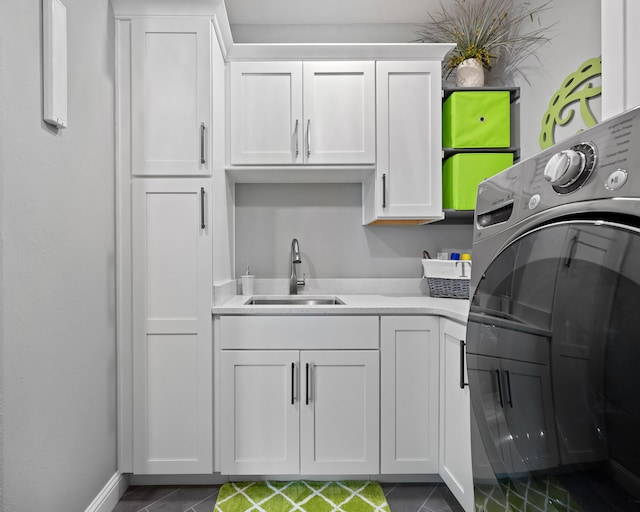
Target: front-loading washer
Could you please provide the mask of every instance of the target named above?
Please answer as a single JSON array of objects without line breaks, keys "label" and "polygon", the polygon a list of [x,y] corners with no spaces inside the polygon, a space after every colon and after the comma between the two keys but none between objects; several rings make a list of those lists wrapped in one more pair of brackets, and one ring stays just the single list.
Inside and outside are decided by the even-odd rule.
[{"label": "front-loading washer", "polygon": [[473,475],[476,510],[571,511],[640,511],[640,247],[640,108],[633,109],[576,135],[479,184],[474,222],[473,264],[466,355],[472,410]]}]

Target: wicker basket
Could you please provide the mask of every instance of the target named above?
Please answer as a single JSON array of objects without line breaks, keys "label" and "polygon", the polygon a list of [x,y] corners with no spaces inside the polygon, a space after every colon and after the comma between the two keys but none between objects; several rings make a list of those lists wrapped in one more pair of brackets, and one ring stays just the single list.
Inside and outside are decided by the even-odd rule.
[{"label": "wicker basket", "polygon": [[469,299],[469,279],[456,279],[427,277],[429,288],[430,296],[438,298],[456,298]]},{"label": "wicker basket", "polygon": [[[472,263],[468,260],[463,262],[459,261],[446,260],[422,259],[424,277],[427,279],[430,297],[443,298],[453,298],[468,299],[469,295],[470,267]],[[462,266],[466,267],[463,275]]]}]

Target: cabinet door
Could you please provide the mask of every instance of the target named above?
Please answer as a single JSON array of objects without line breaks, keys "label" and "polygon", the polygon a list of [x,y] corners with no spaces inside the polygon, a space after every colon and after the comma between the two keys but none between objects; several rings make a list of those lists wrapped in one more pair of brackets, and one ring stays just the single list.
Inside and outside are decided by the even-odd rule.
[{"label": "cabinet door", "polygon": [[304,72],[303,85],[304,109],[305,161],[310,164],[373,164],[375,160],[375,89],[374,62],[348,62],[305,62],[303,68]]},{"label": "cabinet door", "polygon": [[210,21],[196,18],[171,19],[151,18],[134,18],[131,23],[132,52],[131,59],[132,115],[132,167],[134,175],[210,175],[208,143],[209,138],[211,102],[210,81]]},{"label": "cabinet door", "polygon": [[221,384],[228,387],[221,390],[221,470],[223,474],[295,474],[299,472],[299,437],[298,366],[298,351],[234,351],[224,350],[221,355]]},{"label": "cabinet door", "polygon": [[435,317],[383,316],[381,320],[381,473],[386,474],[425,474],[438,472],[439,358],[439,319]]},{"label": "cabinet door", "polygon": [[467,375],[461,375],[461,357],[464,357],[464,341],[466,337],[465,326],[447,319],[441,319],[441,359],[440,376],[441,390],[440,413],[440,475],[466,512],[472,512],[474,508],[474,496],[471,452],[470,405],[469,388],[465,385],[461,388],[461,382],[468,382]]},{"label": "cabinet door", "polygon": [[303,162],[302,89],[302,62],[235,62],[230,64],[231,108],[230,126],[231,140],[231,163],[236,165],[251,164],[294,164]]},{"label": "cabinet door", "polygon": [[301,356],[301,385],[302,391],[300,400],[301,450],[301,474],[366,474],[379,472],[379,351],[302,351]]},{"label": "cabinet door", "polygon": [[134,443],[134,474],[151,474],[210,473],[212,469],[212,349],[211,327],[212,247],[208,219],[210,182],[206,180],[172,179],[134,179],[132,196],[133,352]]},{"label": "cabinet door", "polygon": [[473,375],[472,381],[478,385],[482,399],[482,408],[487,419],[479,430],[479,436],[483,438],[489,460],[497,474],[523,473],[556,466],[559,461],[557,438],[553,409],[549,366],[484,356],[473,356],[473,364],[469,366],[469,373]]},{"label": "cabinet door", "polygon": [[[469,363],[468,370],[471,380],[477,387],[482,400],[481,410],[485,412],[486,419],[476,424],[478,428],[476,435],[482,440],[481,444],[486,452],[486,461],[481,457],[474,458],[474,470],[480,469],[486,473],[487,468],[478,466],[479,459],[483,464],[490,463],[497,474],[513,473],[514,469],[512,462],[511,449],[505,415],[506,395],[500,360],[494,357],[480,356],[473,354]],[[473,445],[476,451],[477,446]]]},{"label": "cabinet door", "polygon": [[524,470],[533,471],[557,466],[559,462],[557,440],[552,400],[551,381],[549,366],[502,359],[501,364],[505,393],[505,407],[507,423],[509,428],[509,437],[512,441],[512,458],[515,471]]},{"label": "cabinet door", "polygon": [[440,62],[378,62],[377,67],[377,156],[375,192],[376,216],[380,218],[422,219],[442,216],[441,155],[441,94]]}]

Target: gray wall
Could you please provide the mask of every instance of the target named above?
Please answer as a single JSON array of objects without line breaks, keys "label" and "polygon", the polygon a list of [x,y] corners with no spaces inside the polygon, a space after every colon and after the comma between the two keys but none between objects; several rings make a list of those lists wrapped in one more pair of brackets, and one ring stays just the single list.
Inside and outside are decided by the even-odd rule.
[{"label": "gray wall", "polygon": [[362,227],[361,184],[236,184],[236,275],[243,274],[249,264],[258,278],[282,278],[288,276],[291,239],[298,238],[302,255],[300,270],[312,278],[399,278],[421,277],[422,250],[428,250],[434,258],[438,250],[445,249],[470,250],[472,242],[472,225],[381,226]]},{"label": "gray wall", "polygon": [[321,43],[400,43],[413,42],[418,37],[413,24],[401,23],[362,23],[358,24],[334,24],[330,25],[302,24],[297,25],[289,24],[266,24],[262,25],[254,24],[235,24],[231,26],[234,42],[241,43],[288,42]]},{"label": "gray wall", "polygon": [[[523,69],[526,73],[526,81],[520,78],[517,83],[521,88],[520,112],[521,116],[521,138],[522,156],[526,158],[540,151],[539,139],[543,118],[552,97],[570,73],[574,72],[586,60],[601,55],[601,0],[567,0],[551,2],[551,8],[541,15],[542,26],[550,26],[556,23],[551,32],[552,38],[551,42],[539,51],[539,61],[533,57],[523,64]],[[556,143],[587,127],[582,121],[578,106],[575,102],[571,108],[576,111],[573,120],[565,127],[557,127],[555,133]],[[588,102],[597,120],[601,121],[601,98]],[[597,86],[601,83],[597,79],[593,85]],[[537,0],[533,3],[542,3],[544,0]]]},{"label": "gray wall", "polygon": [[32,512],[83,511],[116,471],[116,379],[114,244],[114,22],[108,0],[66,0],[68,33],[68,128],[58,131],[42,123],[41,26],[41,0],[0,2],[0,154],[2,242],[1,376],[2,446],[0,465],[3,476],[0,510]]}]

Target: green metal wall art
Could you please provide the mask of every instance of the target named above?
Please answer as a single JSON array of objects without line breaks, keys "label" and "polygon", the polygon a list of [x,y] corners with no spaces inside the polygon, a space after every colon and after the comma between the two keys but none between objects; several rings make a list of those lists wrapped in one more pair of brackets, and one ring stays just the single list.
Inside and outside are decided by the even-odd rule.
[{"label": "green metal wall art", "polygon": [[568,108],[578,101],[580,114],[586,127],[594,126],[597,122],[589,106],[589,100],[602,94],[602,85],[596,86],[591,81],[600,76],[602,71],[601,62],[601,57],[595,57],[586,61],[563,81],[561,88],[555,92],[543,117],[542,128],[539,138],[540,148],[544,149],[551,146],[555,143],[555,126],[566,126],[574,118],[575,108]]}]

